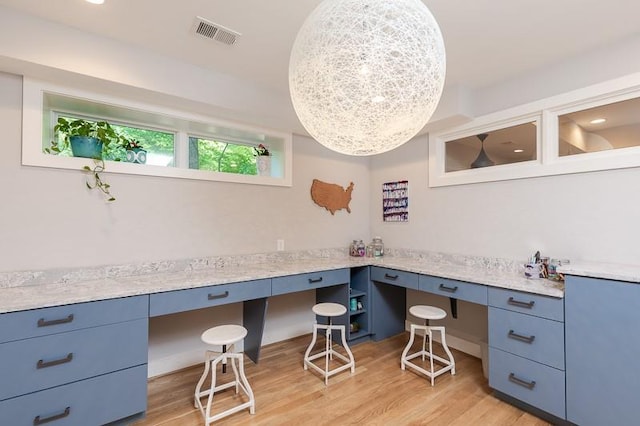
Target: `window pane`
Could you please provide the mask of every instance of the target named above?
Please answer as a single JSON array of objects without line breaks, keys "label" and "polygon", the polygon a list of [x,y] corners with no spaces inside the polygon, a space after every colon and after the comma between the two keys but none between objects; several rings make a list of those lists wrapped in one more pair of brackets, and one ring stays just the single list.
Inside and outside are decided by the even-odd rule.
[{"label": "window pane", "polygon": [[155,130],[144,129],[117,125],[111,126],[120,134],[127,138],[138,141],[142,148],[147,151],[146,164],[151,165],[168,166],[175,167],[174,148],[174,134]]},{"label": "window pane", "polygon": [[449,172],[522,162],[536,159],[536,144],[537,138],[536,123],[532,122],[470,136],[445,142],[445,172]]},{"label": "window pane", "polygon": [[[119,134],[131,140],[135,139],[143,149],[147,151],[146,164],[166,166],[174,166],[174,134],[160,131],[152,130],[112,124],[111,127]],[[127,155],[125,147],[113,143],[103,148],[103,158],[106,160],[123,161],[127,161]],[[60,151],[57,155],[68,156],[73,155],[70,147],[64,144],[65,135],[60,131],[55,135]],[[59,117],[63,118],[69,121],[73,121],[79,118],[73,116],[60,114]],[[89,123],[94,123],[98,120],[87,119],[83,117],[82,119]]]},{"label": "window pane", "polygon": [[559,116],[559,156],[572,155],[631,147],[640,145],[640,97],[629,100],[623,101],[588,109]]},{"label": "window pane", "polygon": [[196,169],[256,176],[257,172],[253,146],[244,145],[192,137],[190,137],[189,150],[190,157],[189,168]]}]

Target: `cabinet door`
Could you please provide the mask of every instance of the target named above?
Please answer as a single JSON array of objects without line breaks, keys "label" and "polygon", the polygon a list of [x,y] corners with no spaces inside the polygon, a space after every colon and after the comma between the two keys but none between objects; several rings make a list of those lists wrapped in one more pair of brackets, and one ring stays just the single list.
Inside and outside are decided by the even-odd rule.
[{"label": "cabinet door", "polygon": [[147,407],[147,364],[103,375],[11,399],[0,402],[0,425],[21,426],[48,425],[55,426],[76,426],[101,425],[116,421],[145,411]]},{"label": "cabinet door", "polygon": [[567,276],[565,286],[566,366],[567,420],[582,426],[615,424],[620,425],[638,425],[638,404],[640,392],[640,377],[638,363],[640,356],[640,341],[637,328],[640,323],[640,284],[571,276]]}]

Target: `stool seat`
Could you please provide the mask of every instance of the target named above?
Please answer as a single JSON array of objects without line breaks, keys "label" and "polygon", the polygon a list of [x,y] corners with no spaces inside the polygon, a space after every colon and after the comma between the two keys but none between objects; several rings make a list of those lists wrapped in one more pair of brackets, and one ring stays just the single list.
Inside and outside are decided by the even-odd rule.
[{"label": "stool seat", "polygon": [[[222,418],[248,408],[251,415],[255,413],[255,398],[245,375],[243,353],[233,353],[235,344],[243,340],[247,333],[246,327],[238,325],[222,325],[207,329],[201,336],[202,342],[208,345],[221,346],[221,351],[206,350],[205,355],[204,371],[197,385],[194,394],[194,404],[200,411],[204,418],[206,426]],[[247,401],[213,415],[213,402],[214,394],[233,387],[237,395],[241,389],[244,393]],[[221,384],[217,384],[217,365],[222,363],[222,374],[226,374],[226,366],[229,361],[233,370],[234,380]],[[211,371],[211,385],[209,389],[202,389],[205,381],[209,375]],[[207,402],[203,405],[201,399],[207,396]]]},{"label": "stool seat", "polygon": [[[442,319],[446,317],[446,312],[438,307],[423,305],[416,305],[409,308],[410,315],[424,320],[424,325],[410,324],[410,339],[401,356],[401,369],[404,370],[409,367],[429,377],[433,387],[435,377],[449,371],[453,375],[455,375],[455,362],[452,354],[447,345],[444,326],[433,326],[429,325],[429,321]],[[447,360],[437,355],[433,354],[433,336],[434,332],[440,332],[441,344],[447,356]],[[412,348],[417,331],[421,331],[423,336],[421,350],[409,355],[409,353]],[[429,370],[411,361],[411,360],[421,357],[423,364],[428,357],[429,361]],[[435,360],[443,366],[436,370],[434,365]]]},{"label": "stool seat", "polygon": [[445,318],[447,314],[443,309],[437,307],[424,305],[416,305],[409,308],[410,315],[416,316],[415,317],[427,320],[437,320]]},{"label": "stool seat", "polygon": [[[355,361],[352,353],[346,341],[346,330],[344,325],[334,325],[331,318],[343,315],[347,312],[346,306],[336,303],[326,302],[317,304],[312,307],[312,311],[319,316],[323,316],[328,318],[328,324],[319,324],[316,322],[313,326],[313,333],[312,340],[304,355],[303,364],[304,369],[312,368],[323,376],[326,386],[328,383],[328,378],[333,375],[350,368],[352,375],[355,371]],[[318,334],[318,330],[324,330],[325,340],[325,345],[324,350],[311,356],[311,353],[314,348]],[[341,340],[346,356],[338,352],[334,349],[333,336],[333,331],[340,331]],[[343,363],[340,367],[330,368],[330,362],[335,357]],[[320,358],[324,358],[324,368],[318,367],[313,361]]]},{"label": "stool seat", "polygon": [[211,345],[229,345],[238,342],[246,337],[247,331],[245,327],[238,325],[221,325],[209,329],[202,333],[201,340],[205,343]]},{"label": "stool seat", "polygon": [[333,317],[342,315],[346,313],[346,307],[337,303],[333,303],[328,302],[324,303],[319,303],[313,306],[312,310],[316,315],[328,317]]}]

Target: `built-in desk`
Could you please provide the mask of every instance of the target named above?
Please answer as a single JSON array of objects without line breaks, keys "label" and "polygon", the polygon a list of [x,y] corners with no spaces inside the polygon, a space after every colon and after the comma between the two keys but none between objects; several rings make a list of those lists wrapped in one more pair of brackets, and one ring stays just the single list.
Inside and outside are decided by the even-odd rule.
[{"label": "built-in desk", "polygon": [[[269,297],[314,289],[317,302],[332,301],[349,306],[349,297],[355,297],[365,302],[363,309],[345,314],[338,322],[346,325],[356,318],[364,327],[348,337],[353,342],[372,338],[379,340],[403,331],[406,308],[405,290],[409,288],[482,304],[488,304],[488,289],[492,287],[515,289],[527,288],[543,298],[562,298],[562,287],[545,282],[531,283],[516,275],[488,273],[478,276],[478,268],[448,267],[443,263],[430,264],[422,259],[359,259],[342,258],[338,259],[310,259],[279,264],[240,265],[234,268],[214,269],[92,280],[72,284],[51,284],[0,289],[0,357],[4,360],[3,371],[23,371],[0,395],[0,418],[13,425],[51,423],[64,419],[64,425],[100,424],[144,413],[146,409],[146,379],[148,318],[230,303],[243,302],[243,321],[249,332],[245,344],[245,352],[257,362]],[[94,361],[106,357],[99,371],[87,366],[88,358]],[[87,349],[100,343],[109,347],[96,354]],[[127,388],[126,396],[117,390]]]}]

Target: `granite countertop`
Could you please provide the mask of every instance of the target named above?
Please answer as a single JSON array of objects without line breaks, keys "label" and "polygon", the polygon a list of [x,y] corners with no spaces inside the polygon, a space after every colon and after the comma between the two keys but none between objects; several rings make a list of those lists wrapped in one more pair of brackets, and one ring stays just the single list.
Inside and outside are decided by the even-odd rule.
[{"label": "granite countertop", "polygon": [[634,283],[640,283],[640,265],[616,264],[611,263],[589,262],[571,262],[573,263],[558,267],[558,271],[566,275],[573,275],[614,280],[623,281]]},{"label": "granite countertop", "polygon": [[322,251],[319,256],[309,256],[310,253],[216,258],[199,259],[184,261],[151,263],[135,266],[125,265],[83,270],[39,271],[5,273],[0,276],[0,313],[123,297],[269,278],[328,270],[373,265],[404,271],[447,278],[561,298],[564,294],[564,283],[544,279],[534,280],[525,278],[518,266],[511,262],[492,259],[399,251],[395,255],[378,258],[354,258],[340,253]]}]

